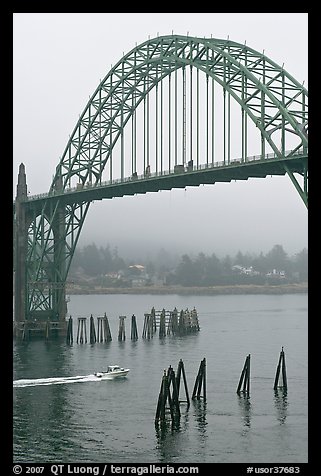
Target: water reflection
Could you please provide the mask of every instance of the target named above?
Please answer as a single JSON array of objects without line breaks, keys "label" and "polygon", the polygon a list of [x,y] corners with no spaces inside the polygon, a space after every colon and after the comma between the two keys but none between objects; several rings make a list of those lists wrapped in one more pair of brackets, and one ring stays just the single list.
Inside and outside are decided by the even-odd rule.
[{"label": "water reflection", "polygon": [[207,437],[206,433],[207,425],[208,424],[206,418],[206,401],[202,400],[193,400],[194,408],[195,410],[194,415],[196,419],[197,425],[198,430],[202,438]]},{"label": "water reflection", "polygon": [[161,441],[164,441],[167,435],[172,435],[177,432],[181,431],[181,424],[180,419],[177,419],[173,421],[169,419],[168,420],[162,421],[155,423],[155,430],[157,439]]},{"label": "water reflection", "polygon": [[[14,389],[13,394],[13,440],[14,458],[20,462],[31,461],[51,460],[58,461],[69,456],[71,451],[79,451],[79,447],[72,439],[72,433],[67,430],[72,427],[72,410],[70,406],[69,391],[65,385],[49,385],[38,387]],[[17,366],[14,370],[15,378],[28,378],[36,376],[56,376],[58,370],[67,365],[65,352],[58,343],[52,344],[41,342],[32,342],[32,344],[14,345],[14,352]],[[41,353],[41,359],[38,358]]]},{"label": "water reflection", "polygon": [[176,458],[181,454],[181,450],[184,446],[185,438],[182,438],[183,435],[188,433],[189,421],[189,416],[188,407],[182,410],[181,411],[181,417],[173,421],[169,418],[164,421],[155,424],[155,429],[157,441],[156,447],[159,454],[159,462],[169,462]]},{"label": "water reflection", "polygon": [[243,424],[245,428],[246,429],[250,429],[251,425],[251,419],[252,413],[250,399],[248,396],[241,394],[239,395],[238,396],[238,402],[240,410],[241,415],[243,420]]},{"label": "water reflection", "polygon": [[288,402],[287,397],[287,393],[285,390],[281,389],[276,389],[274,392],[274,400],[275,406],[277,413],[277,418],[282,426],[285,422],[287,417]]}]

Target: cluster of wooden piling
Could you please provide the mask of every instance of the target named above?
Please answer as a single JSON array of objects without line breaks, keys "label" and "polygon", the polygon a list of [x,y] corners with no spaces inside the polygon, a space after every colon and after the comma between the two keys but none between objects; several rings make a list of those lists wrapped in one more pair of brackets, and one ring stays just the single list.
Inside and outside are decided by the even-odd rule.
[{"label": "cluster of wooden piling", "polygon": [[[180,403],[185,402],[188,410],[190,405],[190,401],[184,365],[182,359],[180,359],[177,370],[176,375],[174,370],[170,364],[168,371],[164,370],[157,404],[155,419],[155,425],[164,423],[168,414],[170,414],[170,418],[173,424],[179,421],[181,415],[180,408]],[[194,386],[192,400],[202,398],[206,401],[206,361],[205,357],[201,362]],[[183,379],[185,394],[185,400],[180,399],[179,396],[181,377]],[[201,397],[201,391],[203,388],[203,394]]]},{"label": "cluster of wooden piling", "polygon": [[[112,340],[108,319],[105,312],[106,315],[97,317],[97,335],[95,330],[94,318],[91,314],[90,318],[89,341],[92,344],[98,342],[108,342]],[[80,344],[87,343],[87,338],[86,317],[79,317],[78,319],[77,338],[76,342]],[[71,316],[70,316],[67,324],[66,341],[69,344],[73,344],[73,320]]]},{"label": "cluster of wooden piling", "polygon": [[[187,410],[190,405],[190,401],[184,365],[182,359],[180,359],[177,370],[176,375],[174,370],[171,365],[163,373],[156,411],[155,420],[155,425],[165,423],[169,414],[172,423],[177,423],[181,417],[180,406],[180,402],[187,402]],[[195,381],[192,396],[192,400],[203,398],[204,403],[206,400],[206,360],[204,357],[200,364],[198,372]],[[282,347],[276,371],[274,383],[274,390],[282,389],[284,393],[287,393],[287,381],[284,349]],[[249,353],[246,357],[237,388],[237,395],[243,394],[248,399],[250,395],[250,361],[251,357]],[[186,400],[181,400],[179,396],[181,377],[183,378]]]},{"label": "cluster of wooden piling", "polygon": [[97,341],[100,342],[108,342],[112,340],[112,338],[108,319],[106,313],[105,313],[103,317],[97,317],[98,330],[97,335]]},{"label": "cluster of wooden piling", "polygon": [[[150,313],[145,313],[142,334],[142,339],[150,339],[158,332],[159,338],[163,338],[170,335],[175,336],[182,336],[198,332],[200,329],[197,311],[194,307],[191,311],[187,309],[178,312],[177,307],[172,311],[167,311],[163,308],[160,312],[153,307]],[[93,315],[90,316],[89,341],[92,345],[97,342],[108,342],[112,340],[108,318],[105,312],[103,317],[97,316],[97,335]],[[87,343],[86,317],[78,317],[77,339],[76,340],[77,344]],[[126,341],[125,316],[119,316],[118,341]],[[131,320],[131,331],[130,336],[131,340],[138,340],[138,334],[136,317],[133,313]],[[72,318],[70,315],[67,326],[66,340],[68,344],[73,344],[73,325]]]},{"label": "cluster of wooden piling", "polygon": [[181,336],[198,332],[200,329],[197,311],[196,312],[195,306],[191,312],[188,308],[185,310],[181,310],[179,313],[176,307],[171,311],[165,310],[164,308],[161,310],[157,310],[153,307],[150,313],[144,313],[144,324],[142,337],[149,339],[156,333],[158,328],[158,333],[160,338],[164,338],[166,335]]},{"label": "cluster of wooden piling", "polygon": [[[280,354],[275,376],[274,383],[274,391],[281,389],[285,393],[287,393],[287,379],[285,359],[285,355],[283,347],[282,348]],[[239,395],[242,394],[246,397],[250,397],[250,359],[251,357],[249,353],[246,357],[244,365],[241,374],[236,393]]]}]

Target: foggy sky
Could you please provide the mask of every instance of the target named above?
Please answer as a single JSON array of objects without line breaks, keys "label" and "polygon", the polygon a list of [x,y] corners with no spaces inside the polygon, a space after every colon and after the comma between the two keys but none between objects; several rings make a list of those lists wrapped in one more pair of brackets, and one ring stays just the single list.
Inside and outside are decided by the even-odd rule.
[{"label": "foggy sky", "polygon": [[[13,19],[13,193],[15,197],[18,168],[21,162],[25,163],[28,188],[32,194],[43,193],[49,190],[54,172],[77,121],[89,98],[113,65],[137,44],[158,36],[173,34],[230,39],[247,45],[265,54],[289,73],[308,88],[307,40],[307,13],[65,13],[14,13]],[[308,245],[308,217],[307,210],[288,176],[274,176],[265,178],[203,186],[106,200],[91,204],[83,229],[79,245],[95,242],[99,245],[117,246],[121,255],[126,253],[127,248],[148,252],[161,247],[190,252],[216,253],[217,255],[234,254],[238,251],[256,253],[269,251],[275,244],[281,244],[289,254],[294,254]]]}]

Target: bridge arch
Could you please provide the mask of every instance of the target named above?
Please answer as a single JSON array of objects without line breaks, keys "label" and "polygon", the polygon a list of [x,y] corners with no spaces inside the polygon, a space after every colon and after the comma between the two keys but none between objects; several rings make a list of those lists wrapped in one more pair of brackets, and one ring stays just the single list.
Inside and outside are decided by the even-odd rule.
[{"label": "bridge arch", "polygon": [[[170,136],[178,108],[177,102],[172,115],[170,103],[177,101],[177,89],[183,90],[180,101],[183,141],[180,158],[168,147],[167,166],[170,172],[173,165],[184,165],[186,157],[186,85],[188,81],[186,71],[190,70],[190,160],[195,149],[199,168],[198,149],[192,148],[195,126],[197,138],[200,127],[198,120],[199,102],[199,72],[204,74],[206,91],[204,105],[207,120],[212,115],[212,125],[214,130],[214,105],[209,113],[209,98],[214,102],[214,84],[218,84],[223,92],[222,106],[224,138],[222,156],[224,165],[231,163],[229,144],[230,98],[239,106],[241,113],[241,153],[237,160],[239,164],[248,161],[247,139],[249,124],[253,125],[259,136],[260,149],[257,154],[264,159],[268,151],[278,159],[307,204],[307,171],[304,165],[296,169],[304,178],[304,192],[300,187],[286,161],[301,152],[307,156],[308,144],[308,92],[288,72],[264,55],[247,46],[229,40],[195,38],[177,35],[159,37],[149,40],[134,48],[122,58],[108,73],[91,96],[72,133],[57,167],[48,195],[43,201],[33,202],[29,199],[26,203],[31,224],[28,233],[28,247],[26,270],[21,268],[20,273],[26,272],[27,313],[31,314],[35,311],[47,311],[51,315],[63,316],[65,285],[72,257],[92,198],[80,198],[66,203],[65,199],[70,189],[97,188],[103,183],[107,162],[110,183],[115,179],[114,170],[118,166],[121,181],[126,181],[123,147],[125,127],[132,123],[131,143],[136,151],[136,114],[142,109],[143,130],[142,135],[143,171],[150,166],[149,140],[156,142],[156,157],[158,153],[157,134],[162,134],[162,126],[157,123],[158,117],[164,113],[157,110],[163,94],[162,84],[168,79],[167,105],[168,109],[168,136]],[[155,98],[156,116],[155,137],[148,138],[149,100],[153,93]],[[130,179],[137,175],[137,161],[134,153],[130,165]],[[157,172],[162,176],[164,168],[161,155],[161,164],[156,163]],[[177,71],[182,73],[181,83],[177,82]],[[212,93],[207,92],[210,80],[212,85]],[[192,100],[193,84],[197,99]],[[196,112],[196,121],[192,117],[192,107]],[[291,149],[286,148],[291,142]]]},{"label": "bridge arch", "polygon": [[[293,133],[298,140],[292,152],[308,145],[307,131],[308,115],[308,92],[288,72],[264,55],[247,46],[227,40],[194,38],[183,36],[165,36],[149,40],[131,50],[114,66],[100,83],[81,115],[68,142],[56,171],[51,188],[53,190],[57,181],[62,179],[62,189],[70,188],[73,177],[83,185],[87,182],[99,183],[106,165],[127,124],[140,104],[157,85],[173,72],[189,66],[199,70],[219,84],[240,106],[244,114],[253,122],[260,132],[262,139],[262,145],[268,144],[273,152],[281,158],[286,152],[286,136]],[[281,130],[282,140],[281,148],[274,139],[274,134]]]}]

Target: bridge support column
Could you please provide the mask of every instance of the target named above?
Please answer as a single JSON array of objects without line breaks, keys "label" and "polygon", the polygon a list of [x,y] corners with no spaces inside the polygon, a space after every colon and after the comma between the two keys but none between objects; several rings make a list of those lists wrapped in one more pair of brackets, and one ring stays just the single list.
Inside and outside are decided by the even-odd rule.
[{"label": "bridge support column", "polygon": [[57,212],[55,220],[52,227],[54,236],[54,272],[53,281],[54,285],[52,299],[52,307],[54,315],[54,319],[60,321],[61,324],[66,322],[67,309],[65,283],[65,255],[66,251],[65,236],[65,211],[62,205]]},{"label": "bridge support column", "polygon": [[24,322],[26,318],[26,258],[27,254],[28,232],[25,208],[21,202],[27,198],[27,189],[25,169],[24,164],[21,163],[19,169],[17,191],[15,205],[14,230],[14,242],[13,246],[14,250],[14,289],[15,293],[14,300],[14,322]]},{"label": "bridge support column", "polygon": [[[26,176],[24,164],[20,164],[14,214],[14,241],[13,245],[14,253],[14,320],[13,325],[14,337],[23,339],[37,335],[45,338],[46,334],[54,336],[65,336],[67,329],[66,316],[67,312],[64,271],[66,246],[65,241],[65,211],[62,205],[54,219],[52,226],[54,241],[54,250],[51,265],[46,267],[39,280],[33,280],[32,269],[27,267],[34,265],[28,261],[29,245],[29,227],[37,218],[37,211],[30,212],[28,208]],[[42,243],[35,240],[33,246],[41,247]],[[41,282],[46,273],[49,281]],[[33,297],[30,296],[33,290]]]}]

